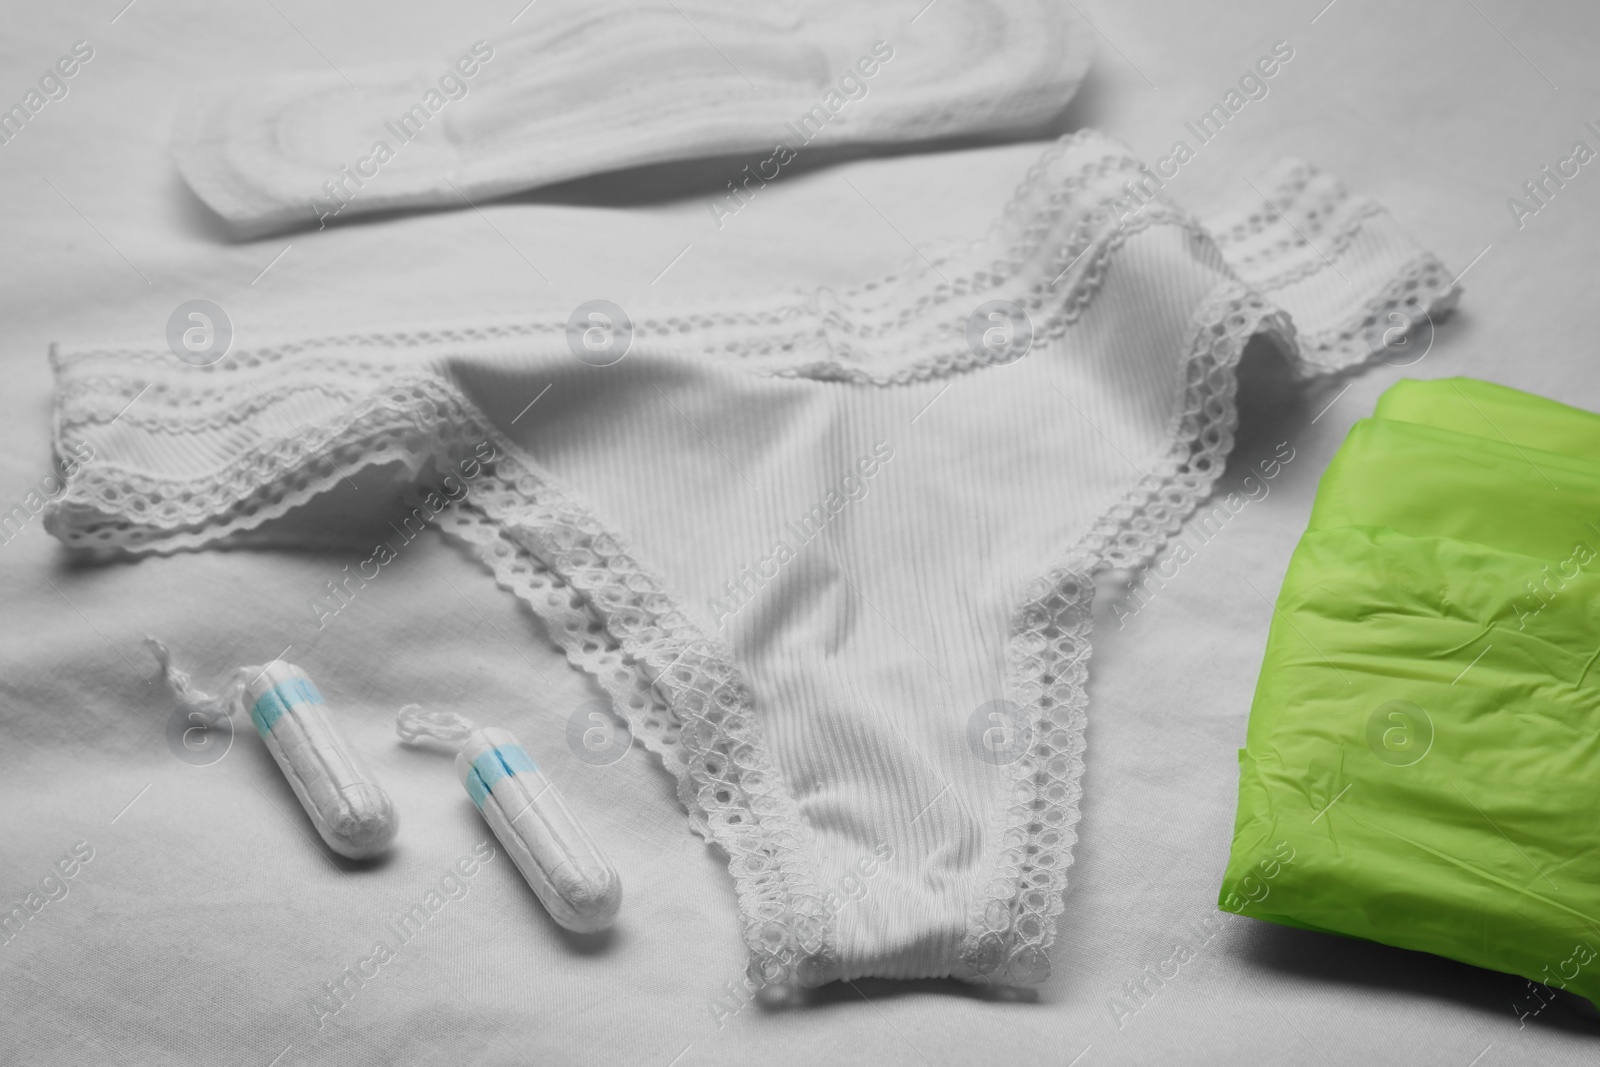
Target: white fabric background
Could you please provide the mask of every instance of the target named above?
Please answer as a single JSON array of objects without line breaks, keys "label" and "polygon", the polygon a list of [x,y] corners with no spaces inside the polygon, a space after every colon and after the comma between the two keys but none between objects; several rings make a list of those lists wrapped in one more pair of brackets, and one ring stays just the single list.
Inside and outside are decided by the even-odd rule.
[{"label": "white fabric background", "polygon": [[[1247,359],[1238,460],[1223,484],[1288,440],[1295,461],[1121,630],[1105,601],[1093,659],[1084,815],[1050,982],[1035,993],[1003,996],[950,983],[864,982],[821,990],[802,1008],[771,1012],[753,1004],[720,1021],[713,1000],[744,966],[730,882],[723,864],[685,830],[666,776],[638,749],[608,769],[583,766],[565,751],[565,717],[599,692],[555,656],[520,606],[436,534],[416,543],[319,634],[308,601],[360,553],[212,552],[93,568],[70,566],[36,520],[0,554],[0,900],[20,900],[78,839],[96,848],[69,891],[0,951],[0,1061],[254,1064],[607,1062],[648,1065],[817,1062],[1054,1064],[1259,1062],[1578,1063],[1593,1059],[1593,1028],[1556,1005],[1518,1027],[1522,981],[1408,953],[1222,917],[1223,929],[1120,1029],[1107,1000],[1214,911],[1235,806],[1236,758],[1276,589],[1325,464],[1349,426],[1397,376],[1468,373],[1600,409],[1600,379],[1587,371],[1600,183],[1586,168],[1519,232],[1504,199],[1591,132],[1597,15],[1550,5],[1525,10],[1500,0],[1444,0],[1410,12],[1368,0],[1284,4],[1141,3],[1083,6],[1103,36],[1092,79],[1055,129],[1099,125],[1153,161],[1277,39],[1293,43],[1296,58],[1167,189],[1201,209],[1281,154],[1305,155],[1379,200],[1458,271],[1467,295],[1421,364],[1307,387],[1291,383],[1269,356]],[[487,206],[230,245],[180,184],[164,148],[180,92],[232,73],[350,64],[445,54],[502,31],[521,4],[418,5],[188,4],[113,0],[72,10],[10,9],[0,45],[0,102],[9,103],[77,39],[89,39],[97,55],[0,155],[6,413],[0,419],[0,503],[6,511],[50,472],[48,342],[68,338],[158,338],[175,304],[202,296],[225,306],[238,329],[306,332],[654,296],[823,284],[888,270],[915,250],[979,233],[1044,146],[1033,142],[804,161],[717,232],[705,202],[739,166],[723,161],[592,180]],[[487,834],[445,759],[392,744],[392,711],[406,701],[452,705],[514,729],[602,840],[626,881],[624,921],[603,945],[579,945],[547,920],[502,854],[319,1033],[307,1004]],[[287,654],[314,676],[402,807],[401,845],[380,869],[349,871],[309,846],[304,818],[256,739],[242,731],[228,755],[209,768],[183,765],[161,736],[170,707],[138,642],[147,631],[165,636],[189,663],[211,669]]]}]

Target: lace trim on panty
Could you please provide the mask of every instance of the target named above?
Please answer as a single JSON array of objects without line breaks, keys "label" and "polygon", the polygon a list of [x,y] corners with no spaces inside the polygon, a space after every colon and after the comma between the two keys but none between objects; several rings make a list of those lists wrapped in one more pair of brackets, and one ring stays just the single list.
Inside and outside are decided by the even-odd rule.
[{"label": "lace trim on panty", "polygon": [[252,388],[242,391],[240,381],[225,379],[213,387],[195,387],[185,381],[181,389],[165,380],[144,381],[124,376],[85,376],[62,381],[58,392],[58,426],[62,432],[117,421],[156,433],[177,434],[225,428],[269,409],[293,395],[314,392],[330,400],[348,402],[371,392],[375,382],[391,381],[408,371],[415,375],[416,366],[376,365],[346,359],[307,367],[290,381],[252,383]]},{"label": "lace trim on panty", "polygon": [[[1035,344],[1059,338],[1081,317],[1101,287],[1108,266],[1129,238],[1156,225],[1173,225],[1204,239],[1205,230],[1183,211],[1152,203],[1135,216],[1120,224],[1104,216],[1084,218],[1051,261],[1064,264],[1056,278],[1047,282],[1048,270],[1035,280],[1019,304],[1033,321]],[[902,385],[970,372],[991,365],[992,360],[978,356],[965,341],[965,318],[952,316],[930,333],[928,346],[935,354],[889,369],[844,361],[861,355],[847,345],[832,346],[844,358],[820,360],[770,371],[774,376],[850,382],[880,386]],[[1070,271],[1073,275],[1071,284],[1056,293],[1056,284]]]},{"label": "lace trim on panty", "polygon": [[1385,358],[1393,352],[1397,365],[1409,365],[1424,354],[1400,347],[1404,344],[1431,344],[1433,323],[1456,306],[1460,294],[1447,267],[1431,254],[1422,254],[1405,264],[1388,284],[1339,326],[1300,337],[1296,360],[1298,372],[1304,377],[1346,370],[1377,357]]},{"label": "lace trim on panty", "polygon": [[1031,746],[1011,768],[1011,799],[987,886],[971,907],[967,935],[959,952],[962,977],[1009,983],[1036,983],[1050,974],[1049,956],[1079,821],[1088,696],[1085,689],[1095,572],[1108,567],[1132,567],[1151,559],[1211,489],[1233,444],[1235,366],[1249,338],[1266,333],[1292,351],[1294,331],[1286,315],[1239,282],[1222,285],[1197,314],[1184,360],[1184,407],[1174,420],[1169,451],[1046,575],[1032,583],[1013,619],[1008,648],[1008,698],[1030,711]]},{"label": "lace trim on panty", "polygon": [[[1281,251],[1293,246],[1294,242],[1284,240],[1282,225],[1284,217],[1294,215],[1301,233],[1314,237],[1326,226],[1338,207],[1351,199],[1350,190],[1337,178],[1323,173],[1305,160],[1283,159],[1260,178],[1265,202],[1253,198],[1213,221],[1212,228],[1218,248],[1231,249],[1246,243],[1269,245],[1262,253],[1269,257],[1274,249]],[[1263,242],[1264,235],[1271,239]]]},{"label": "lace trim on panty", "polygon": [[[368,468],[394,464],[411,477],[442,452],[441,440],[450,436],[449,420],[469,415],[468,403],[435,373],[413,369],[409,376],[397,375],[387,387],[367,394],[333,417],[306,429],[282,435],[208,473],[185,478],[151,476],[102,456],[86,464],[72,480],[67,494],[45,507],[45,528],[70,548],[94,554],[154,552],[165,553],[199,548],[214,542],[271,543],[276,537],[258,532],[261,525],[281,517]],[[66,440],[68,428],[82,423],[57,413],[57,441]],[[298,530],[292,540],[303,545],[306,539]]]},{"label": "lace trim on panty", "polygon": [[1236,271],[1259,292],[1271,293],[1334,266],[1347,253],[1369,219],[1386,214],[1382,206],[1368,197],[1354,196],[1342,182],[1303,161],[1289,159],[1263,178],[1268,188],[1263,199],[1253,200],[1212,222],[1213,238]]}]

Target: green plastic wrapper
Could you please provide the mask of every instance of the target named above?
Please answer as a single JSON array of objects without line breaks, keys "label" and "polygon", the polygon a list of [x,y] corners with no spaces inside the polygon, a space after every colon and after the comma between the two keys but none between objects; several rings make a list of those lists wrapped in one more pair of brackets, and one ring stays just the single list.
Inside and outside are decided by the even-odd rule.
[{"label": "green plastic wrapper", "polygon": [[1219,896],[1222,909],[1272,922],[1420,950],[1565,989],[1600,1005],[1600,416],[1489,383],[1446,379],[1399,382],[1381,398],[1374,417],[1357,423],[1322,478],[1308,530],[1295,551],[1278,598],[1240,762],[1239,802],[1231,854]]}]

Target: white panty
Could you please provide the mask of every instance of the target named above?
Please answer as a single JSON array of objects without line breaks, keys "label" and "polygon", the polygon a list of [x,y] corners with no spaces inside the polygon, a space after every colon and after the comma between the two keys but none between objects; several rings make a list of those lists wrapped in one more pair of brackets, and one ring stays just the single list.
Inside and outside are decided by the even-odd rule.
[{"label": "white panty", "polygon": [[956,975],[976,980],[1034,982],[1046,975],[1079,813],[1093,574],[1146,562],[1213,486],[1233,442],[1235,366],[1248,339],[1264,333],[1306,374],[1355,365],[1454,303],[1451,276],[1379,209],[1301,163],[1256,182],[1268,195],[1207,229],[1173,204],[1122,147],[1091,131],[1053,145],[986,238],[962,252],[851,288],[636,316],[626,358],[602,367],[576,357],[562,318],[364,333],[250,346],[209,367],[188,367],[164,350],[80,350],[58,353],[58,449],[87,441],[97,457],[50,508],[49,529],[75,549],[138,553],[299,536],[290,521],[303,504],[372,468],[388,468],[423,487],[454,486],[417,503],[539,614],[573,663],[590,672],[676,779],[692,825],[727,852],[755,973],[765,982]]}]

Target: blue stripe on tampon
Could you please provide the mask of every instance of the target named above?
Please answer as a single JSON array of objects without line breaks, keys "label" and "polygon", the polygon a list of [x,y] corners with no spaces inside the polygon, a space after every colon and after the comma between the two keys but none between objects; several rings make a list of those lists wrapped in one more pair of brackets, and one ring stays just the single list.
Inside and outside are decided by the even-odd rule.
[{"label": "blue stripe on tampon", "polygon": [[265,737],[282,715],[295,706],[307,704],[321,704],[325,703],[320,693],[308,678],[296,677],[276,685],[262,694],[251,708],[250,715],[259,733]]},{"label": "blue stripe on tampon", "polygon": [[496,747],[482,754],[473,761],[471,771],[466,780],[465,785],[475,805],[481,810],[485,800],[495,783],[503,778],[521,772],[537,772],[537,765],[521,745],[506,745]]},{"label": "blue stripe on tampon", "polygon": [[475,806],[481,811],[489,791],[477,769],[473,767],[466,776],[464,784]]}]

